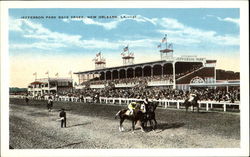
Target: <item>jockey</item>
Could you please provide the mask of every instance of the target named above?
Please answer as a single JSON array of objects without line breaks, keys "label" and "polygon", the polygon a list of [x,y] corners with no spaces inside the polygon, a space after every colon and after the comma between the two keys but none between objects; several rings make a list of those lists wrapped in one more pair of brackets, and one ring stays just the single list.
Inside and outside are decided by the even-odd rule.
[{"label": "jockey", "polygon": [[130,110],[130,115],[134,114],[133,113],[133,110],[136,108],[137,102],[132,102],[128,105],[128,109]]},{"label": "jockey", "polygon": [[195,90],[194,92],[189,94],[189,98],[188,101],[190,102],[194,100],[194,98],[198,95],[196,94],[197,92]]}]

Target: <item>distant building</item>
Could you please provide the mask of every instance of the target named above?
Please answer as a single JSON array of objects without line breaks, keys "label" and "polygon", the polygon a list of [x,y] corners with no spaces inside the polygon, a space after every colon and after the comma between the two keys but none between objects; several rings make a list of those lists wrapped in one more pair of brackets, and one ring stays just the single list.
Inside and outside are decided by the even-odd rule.
[{"label": "distant building", "polygon": [[37,79],[33,82],[30,83],[28,87],[28,94],[34,96],[40,96],[48,94],[65,94],[69,92],[72,92],[73,88],[73,79],[71,78],[43,78],[41,79]]}]

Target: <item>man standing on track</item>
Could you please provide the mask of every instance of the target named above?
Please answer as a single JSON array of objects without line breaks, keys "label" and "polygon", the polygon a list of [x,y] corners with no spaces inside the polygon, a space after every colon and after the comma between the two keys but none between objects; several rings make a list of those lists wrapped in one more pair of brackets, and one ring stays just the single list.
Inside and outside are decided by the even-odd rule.
[{"label": "man standing on track", "polygon": [[66,111],[65,113],[64,108],[62,108],[60,114],[59,115],[61,122],[61,128],[63,128],[63,125],[66,129]]},{"label": "man standing on track", "polygon": [[53,105],[53,100],[51,96],[49,96],[47,106],[49,112],[51,112]]}]

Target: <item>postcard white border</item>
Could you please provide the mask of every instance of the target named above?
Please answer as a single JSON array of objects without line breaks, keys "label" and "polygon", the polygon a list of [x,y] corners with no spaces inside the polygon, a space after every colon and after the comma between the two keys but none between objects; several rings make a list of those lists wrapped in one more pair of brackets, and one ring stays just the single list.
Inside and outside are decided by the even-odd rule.
[{"label": "postcard white border", "polygon": [[[1,154],[5,156],[25,156],[23,157],[34,156],[222,156],[243,156],[249,154],[249,90],[249,44],[249,26],[248,1],[174,1],[100,1],[69,1],[41,1],[37,2],[31,1],[16,1],[9,2],[5,1],[1,1]],[[8,35],[8,8],[240,8],[240,44],[241,90],[241,148],[206,149],[201,148],[197,149],[107,149],[73,149],[53,150],[41,149],[9,150],[9,121],[8,106],[9,102],[8,98],[9,78]]]}]

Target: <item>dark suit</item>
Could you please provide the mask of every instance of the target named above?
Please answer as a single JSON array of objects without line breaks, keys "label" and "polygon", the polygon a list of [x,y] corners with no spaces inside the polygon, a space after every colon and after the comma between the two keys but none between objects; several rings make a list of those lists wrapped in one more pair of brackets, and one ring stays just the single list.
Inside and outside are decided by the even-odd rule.
[{"label": "dark suit", "polygon": [[65,119],[61,120],[61,127],[63,127],[63,123],[65,128],[66,126],[66,113],[63,109],[63,111],[61,111],[59,115],[61,119],[63,117]]}]

